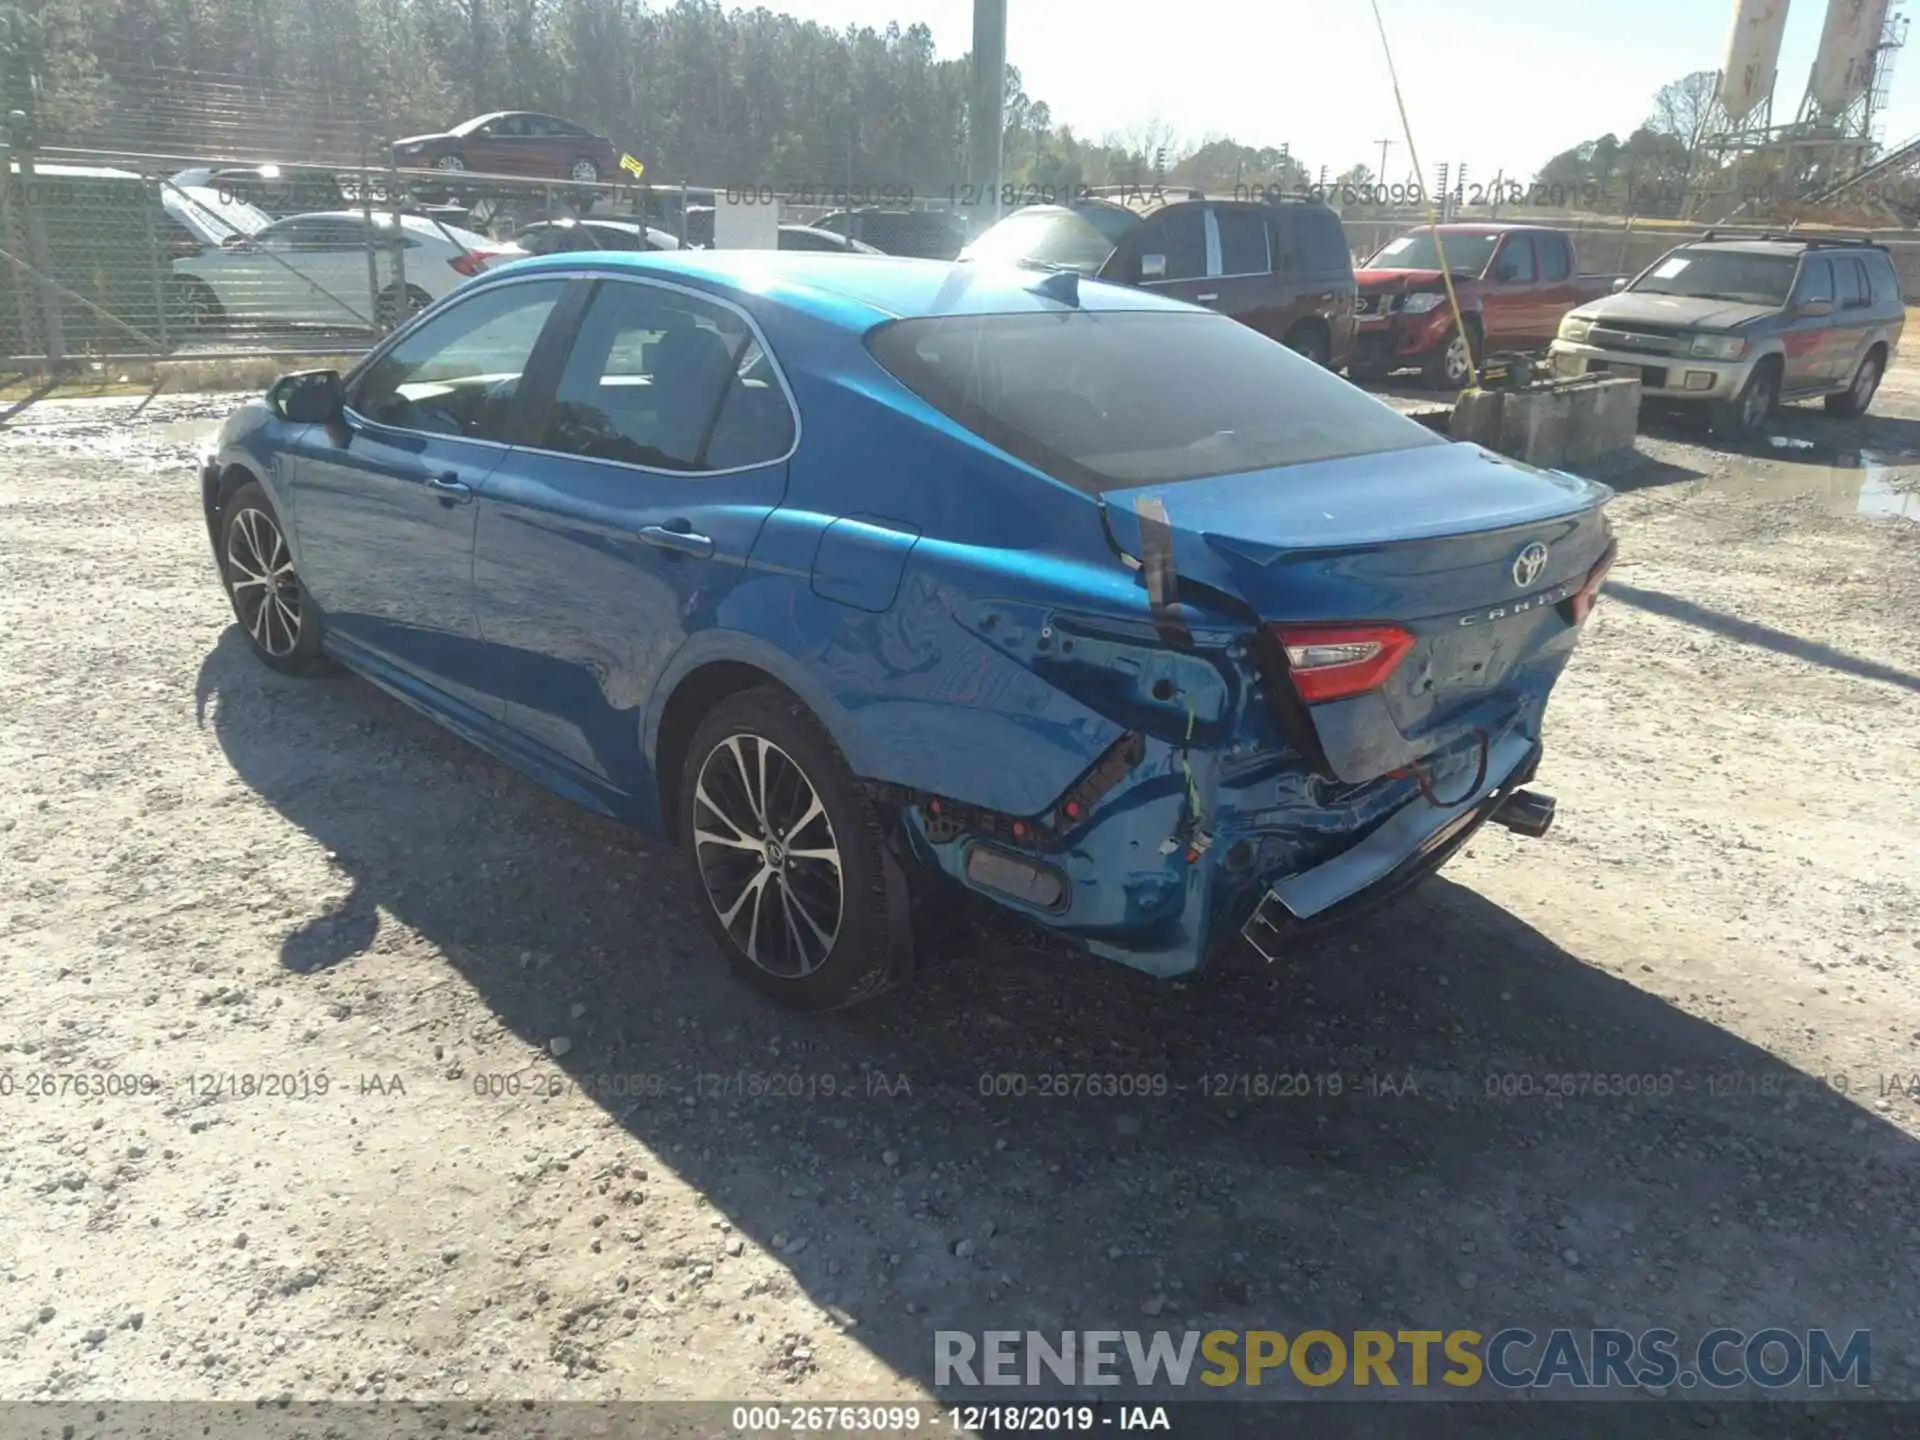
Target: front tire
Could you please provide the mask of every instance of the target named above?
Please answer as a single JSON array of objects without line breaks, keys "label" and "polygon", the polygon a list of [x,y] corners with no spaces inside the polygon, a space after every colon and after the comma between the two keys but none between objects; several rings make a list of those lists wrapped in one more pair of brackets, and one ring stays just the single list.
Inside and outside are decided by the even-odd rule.
[{"label": "front tire", "polygon": [[1874,397],[1883,374],[1883,362],[1878,352],[1873,351],[1863,358],[1848,389],[1840,394],[1824,397],[1824,407],[1829,414],[1844,418],[1855,418],[1866,413]]},{"label": "front tire", "polygon": [[1478,333],[1469,322],[1465,331],[1453,330],[1443,344],[1427,356],[1422,366],[1422,376],[1427,388],[1457,391],[1465,387],[1482,355]]},{"label": "front tire", "polygon": [[784,1007],[810,1012],[839,1008],[879,995],[904,969],[898,950],[907,931],[897,885],[889,885],[883,828],[878,813],[824,728],[796,698],[770,685],[738,693],[721,702],[696,729],[678,780],[677,838],[690,859],[706,926],[737,977]]},{"label": "front tire", "polygon": [[324,672],[327,667],[321,652],[321,618],[295,570],[291,551],[271,502],[257,481],[242,484],[223,506],[220,523],[222,574],[234,613],[256,658],[271,668],[290,675],[305,676]]},{"label": "front tire", "polygon": [[1715,403],[1710,414],[1710,427],[1716,436],[1731,441],[1744,441],[1759,433],[1778,401],[1780,369],[1776,361],[1763,360],[1753,371],[1733,401]]}]

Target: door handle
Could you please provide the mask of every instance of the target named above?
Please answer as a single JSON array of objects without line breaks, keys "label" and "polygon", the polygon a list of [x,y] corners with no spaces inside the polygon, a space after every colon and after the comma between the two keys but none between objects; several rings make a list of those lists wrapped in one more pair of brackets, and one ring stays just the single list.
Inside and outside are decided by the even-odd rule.
[{"label": "door handle", "polygon": [[686,530],[657,525],[641,527],[638,534],[642,541],[654,547],[702,558],[710,557],[714,552],[714,543],[709,537]]},{"label": "door handle", "polygon": [[1203,294],[1196,296],[1196,300],[1200,303],[1211,303],[1217,301],[1219,298],[1218,292]]},{"label": "door handle", "polygon": [[470,486],[459,480],[454,472],[447,472],[441,475],[429,478],[427,482],[428,487],[441,497],[444,504],[463,503],[471,500],[473,491]]}]

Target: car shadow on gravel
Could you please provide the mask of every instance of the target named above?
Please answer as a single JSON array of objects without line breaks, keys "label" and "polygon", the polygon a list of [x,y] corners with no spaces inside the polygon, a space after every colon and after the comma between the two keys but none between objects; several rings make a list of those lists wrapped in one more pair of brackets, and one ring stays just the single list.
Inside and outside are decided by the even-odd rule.
[{"label": "car shadow on gravel", "polygon": [[1920,692],[1920,675],[1857,656],[1818,641],[1808,639],[1661,591],[1614,581],[1604,585],[1602,593],[1625,604],[1729,638],[1846,674]]},{"label": "car shadow on gravel", "polygon": [[[1652,993],[1571,953],[1470,889],[1436,878],[1390,909],[1270,965],[1247,960],[1195,984],[1155,983],[1118,967],[975,946],[869,1007],[813,1019],[776,1012],[729,978],[699,924],[679,856],[550,796],[360,681],[295,682],[261,669],[230,628],[199,673],[200,712],[241,780],[334,857],[352,896],[285,938],[283,963],[348,976],[388,914],[425,939],[530,1048],[569,1038],[562,1065],[634,1138],[701,1192],[749,1244],[774,1251],[802,1290],[894,1372],[932,1385],[935,1330],[1124,1329],[1627,1326],[1870,1328],[1893,1351],[1910,1306],[1912,1144],[1865,1109],[1867,1077],[1811,1077]],[[754,1304],[727,1273],[715,1235],[710,1256],[694,1240],[674,1286],[723,1285],[721,1311]],[[1500,833],[1473,845],[1511,848],[1514,864],[1575,866],[1582,852],[1552,837],[1529,846]],[[581,1227],[597,1204],[583,1173],[577,1195],[546,1196]],[[420,1038],[462,1047],[466,1029],[450,1022]],[[1595,874],[1595,907],[1632,905],[1607,889]],[[805,1371],[790,1350],[770,1380]]]}]

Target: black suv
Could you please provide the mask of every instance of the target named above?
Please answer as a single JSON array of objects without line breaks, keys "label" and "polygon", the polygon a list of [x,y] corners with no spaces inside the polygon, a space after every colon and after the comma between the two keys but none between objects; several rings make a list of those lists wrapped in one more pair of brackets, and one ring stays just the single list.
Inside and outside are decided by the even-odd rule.
[{"label": "black suv", "polygon": [[1338,215],[1325,204],[1301,198],[1262,203],[1209,199],[1194,192],[1151,191],[1122,203],[1091,197],[1066,206],[1037,204],[1014,212],[983,233],[960,257],[964,260],[1032,263],[1067,268],[1089,277],[1142,287],[1223,312],[1323,365],[1337,369],[1346,364],[1354,339],[1356,286],[1351,255]]}]

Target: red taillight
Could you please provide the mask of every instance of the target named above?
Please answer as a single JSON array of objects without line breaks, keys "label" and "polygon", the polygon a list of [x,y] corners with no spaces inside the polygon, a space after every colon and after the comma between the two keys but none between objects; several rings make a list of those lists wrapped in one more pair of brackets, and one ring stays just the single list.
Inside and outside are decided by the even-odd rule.
[{"label": "red taillight", "polygon": [[1610,543],[1605,553],[1589,572],[1581,587],[1569,600],[1569,618],[1574,625],[1581,625],[1591,613],[1604,580],[1614,561],[1617,551],[1617,541]]},{"label": "red taillight", "polygon": [[467,252],[448,261],[449,265],[463,276],[471,277],[479,275],[486,267],[491,257],[483,252]]},{"label": "red taillight", "polygon": [[1378,688],[1414,646],[1414,636],[1395,625],[1357,625],[1285,625],[1272,627],[1286,650],[1295,687],[1304,703],[1312,704],[1356,695]]}]

